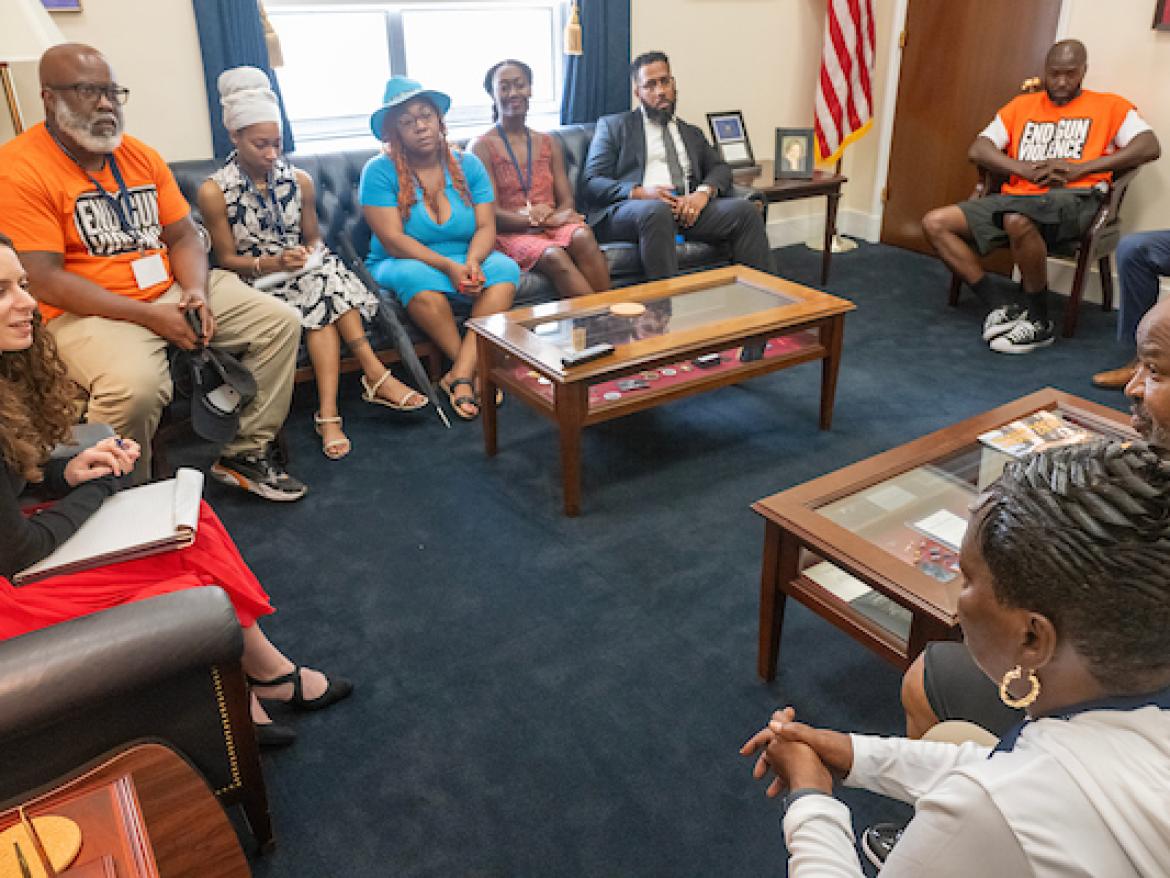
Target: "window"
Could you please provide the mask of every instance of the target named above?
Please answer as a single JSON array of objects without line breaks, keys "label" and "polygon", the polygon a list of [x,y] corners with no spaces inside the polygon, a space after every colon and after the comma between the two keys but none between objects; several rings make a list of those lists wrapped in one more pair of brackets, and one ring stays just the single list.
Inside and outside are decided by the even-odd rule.
[{"label": "window", "polygon": [[297,141],[367,135],[369,114],[379,105],[386,80],[393,74],[405,75],[452,96],[452,107],[447,118],[453,137],[481,131],[491,120],[491,100],[482,87],[483,74],[493,63],[511,56],[531,65],[534,77],[530,118],[536,128],[556,125],[563,74],[561,42],[566,10],[564,0],[476,0],[393,3],[341,4],[305,3],[287,0],[266,4],[269,17],[280,38],[285,63],[277,73]]}]

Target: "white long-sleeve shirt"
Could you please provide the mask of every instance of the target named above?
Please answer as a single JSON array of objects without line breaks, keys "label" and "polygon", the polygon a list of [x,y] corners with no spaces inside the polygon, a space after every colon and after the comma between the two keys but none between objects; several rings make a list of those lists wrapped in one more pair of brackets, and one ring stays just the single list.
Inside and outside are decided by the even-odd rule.
[{"label": "white long-sleeve shirt", "polygon": [[[970,878],[1032,876],[1036,878],[1164,878],[1170,874],[1170,711],[1151,706],[1133,710],[1095,710],[1064,719],[1042,719],[1028,724],[1011,752],[996,753],[990,760],[988,747],[854,735],[854,765],[845,783],[913,804],[917,811],[882,870],[882,878]],[[848,807],[829,796],[811,795],[795,799],[782,822],[791,857],[789,874],[795,878],[857,878],[861,876]]]}]

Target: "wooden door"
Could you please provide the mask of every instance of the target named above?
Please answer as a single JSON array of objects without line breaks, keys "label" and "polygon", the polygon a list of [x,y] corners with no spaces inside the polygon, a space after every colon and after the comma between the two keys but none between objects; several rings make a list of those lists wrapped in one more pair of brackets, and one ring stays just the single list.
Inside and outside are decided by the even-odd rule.
[{"label": "wooden door", "polygon": [[971,144],[1000,108],[1017,93],[1024,79],[1042,74],[1044,56],[1054,41],[1062,0],[909,0],[881,233],[884,243],[928,253],[933,252],[922,235],[921,218],[930,209],[967,199],[976,181],[976,172],[965,156]]}]

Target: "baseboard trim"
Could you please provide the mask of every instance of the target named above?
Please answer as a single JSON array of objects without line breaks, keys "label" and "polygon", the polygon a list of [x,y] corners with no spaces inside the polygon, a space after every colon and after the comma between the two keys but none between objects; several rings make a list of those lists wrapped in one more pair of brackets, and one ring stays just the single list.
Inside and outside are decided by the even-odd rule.
[{"label": "baseboard trim", "polygon": [[[824,210],[820,209],[812,213],[793,216],[780,216],[769,220],[766,227],[771,247],[782,247],[813,240],[819,240],[823,236],[825,215]],[[839,211],[837,225],[839,234],[863,240],[870,243],[876,243],[880,240],[881,215],[872,215],[859,210],[848,209]]]}]

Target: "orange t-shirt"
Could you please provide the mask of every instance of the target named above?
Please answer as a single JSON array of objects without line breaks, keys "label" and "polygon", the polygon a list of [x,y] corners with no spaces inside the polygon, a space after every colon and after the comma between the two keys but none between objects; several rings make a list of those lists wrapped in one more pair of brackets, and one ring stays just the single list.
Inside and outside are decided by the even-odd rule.
[{"label": "orange t-shirt", "polygon": [[[157,152],[136,139],[126,135],[113,155],[130,196],[130,221],[138,237],[124,230],[117,211],[106,197],[97,191],[88,175],[57,145],[42,122],[0,147],[0,230],[12,238],[18,251],[40,251],[64,254],[64,268],[97,284],[112,293],[143,301],[153,301],[174,283],[166,247],[161,238],[162,228],[187,216],[191,212],[169,168]],[[168,279],[140,290],[130,264],[153,253],[161,255]],[[111,196],[119,197],[119,188],[108,161],[100,171],[89,173]],[[62,310],[42,303],[40,309],[46,321],[60,315]]]},{"label": "orange t-shirt", "polygon": [[[1029,162],[1050,159],[1060,159],[1078,163],[1096,159],[1126,144],[1116,142],[1131,112],[1135,114],[1128,124],[1146,130],[1132,103],[1115,94],[1084,91],[1068,103],[1060,107],[1052,102],[1045,90],[1017,96],[998,112],[995,122],[982,133],[1016,160]],[[1001,191],[1006,194],[1029,195],[1046,193],[1049,189],[1014,175]],[[1112,177],[1109,173],[1087,175],[1069,183],[1069,188],[1087,188]]]}]

